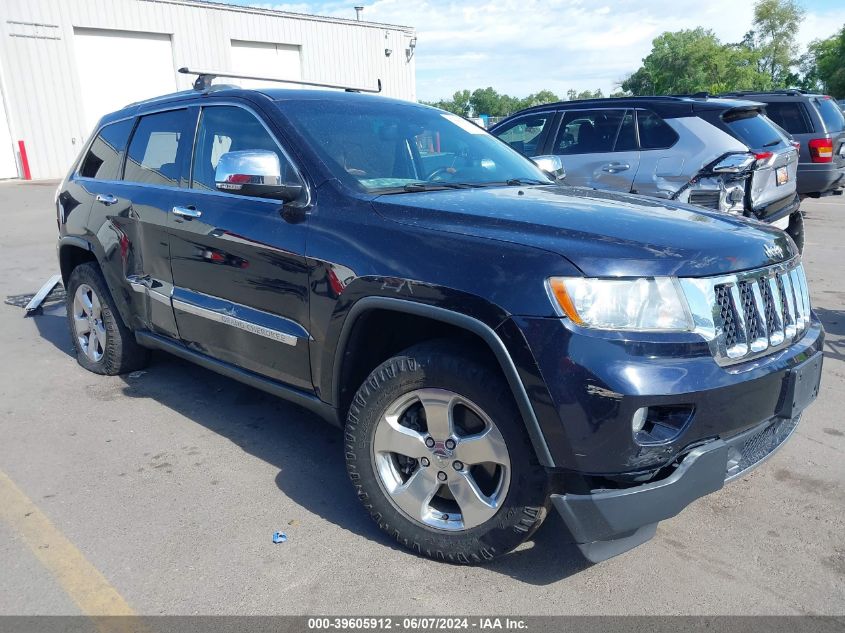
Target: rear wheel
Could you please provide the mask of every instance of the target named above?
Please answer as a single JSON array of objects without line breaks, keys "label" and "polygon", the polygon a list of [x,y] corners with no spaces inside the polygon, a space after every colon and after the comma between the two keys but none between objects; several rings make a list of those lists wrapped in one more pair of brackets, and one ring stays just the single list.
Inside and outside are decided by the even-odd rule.
[{"label": "rear wheel", "polygon": [[131,332],[122,322],[100,271],[95,263],[83,263],[73,270],[68,281],[67,293],[67,318],[79,364],[86,369],[98,374],[115,375],[135,370],[145,366],[149,358],[149,351],[138,345]]},{"label": "rear wheel", "polygon": [[536,459],[507,384],[498,371],[447,343],[429,343],[412,348],[380,365],[363,384],[353,400],[346,427],[347,469],[361,501],[379,526],[407,548],[429,557],[457,563],[472,563],[487,560],[506,553],[524,541],[545,518],[547,499],[547,475]]}]

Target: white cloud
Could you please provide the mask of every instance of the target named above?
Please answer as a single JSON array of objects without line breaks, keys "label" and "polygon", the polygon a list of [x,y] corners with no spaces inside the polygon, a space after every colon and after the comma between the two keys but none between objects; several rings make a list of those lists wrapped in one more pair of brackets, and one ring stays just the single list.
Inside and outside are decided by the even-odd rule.
[{"label": "white cloud", "polygon": [[[417,91],[420,99],[429,100],[450,96],[456,89],[492,86],[500,91],[521,96],[547,88],[563,95],[567,89],[602,89],[606,94],[637,67],[651,48],[651,40],[662,32],[702,26],[713,30],[723,42],[737,42],[752,25],[753,3],[741,0],[620,0],[606,5],[588,0],[503,0],[471,4],[450,0],[376,0],[362,3],[366,20],[411,26],[417,28]],[[830,36],[845,23],[845,7],[821,12],[808,11],[799,36],[802,47],[814,38]],[[284,10],[354,18],[353,2],[327,2],[286,4],[254,3]]]}]

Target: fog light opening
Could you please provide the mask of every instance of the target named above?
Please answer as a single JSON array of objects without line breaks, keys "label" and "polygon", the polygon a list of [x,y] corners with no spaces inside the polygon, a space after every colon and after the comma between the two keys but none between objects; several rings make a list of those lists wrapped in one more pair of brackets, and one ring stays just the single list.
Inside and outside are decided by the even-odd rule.
[{"label": "fog light opening", "polygon": [[648,445],[668,443],[678,438],[688,425],[693,417],[694,405],[660,405],[662,406],[643,407],[636,410],[632,417],[632,430],[635,441],[641,445]]},{"label": "fog light opening", "polygon": [[636,410],[632,418],[632,428],[634,436],[636,437],[637,433],[641,431],[643,428],[647,419],[648,410],[647,406]]}]

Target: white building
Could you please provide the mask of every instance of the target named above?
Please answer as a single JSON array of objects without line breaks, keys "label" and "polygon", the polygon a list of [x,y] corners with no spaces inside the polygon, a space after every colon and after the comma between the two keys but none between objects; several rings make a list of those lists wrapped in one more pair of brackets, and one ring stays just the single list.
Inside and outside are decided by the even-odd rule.
[{"label": "white building", "polygon": [[[101,115],[142,99],[191,87],[194,77],[177,73],[179,67],[232,71],[263,76],[373,88],[381,78],[384,95],[415,101],[415,32],[412,28],[357,21],[350,1],[350,20],[233,6],[202,0],[0,0],[0,178],[24,177],[24,162],[28,162],[31,178],[63,177]],[[21,140],[27,161],[22,160]],[[225,83],[248,83],[225,79]]]}]

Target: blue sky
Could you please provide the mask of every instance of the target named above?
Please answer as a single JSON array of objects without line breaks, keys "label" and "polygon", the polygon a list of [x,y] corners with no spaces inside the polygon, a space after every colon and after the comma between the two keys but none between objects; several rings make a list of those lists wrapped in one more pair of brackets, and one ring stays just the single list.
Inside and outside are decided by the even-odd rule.
[{"label": "blue sky", "polygon": [[[548,88],[562,95],[570,88],[578,90],[601,88],[607,94],[640,65],[640,60],[649,53],[651,40],[661,32],[701,26],[711,29],[724,41],[739,41],[751,25],[754,4],[748,0],[502,0],[470,3],[448,0],[361,0],[282,3],[263,0],[217,0],[229,3],[354,19],[354,5],[365,5],[364,20],[416,27],[418,39],[416,58],[418,99],[431,100],[450,96],[456,89],[492,86],[497,90],[521,97]],[[814,39],[830,36],[845,24],[845,0],[802,0],[806,13],[799,36],[802,47]]]}]

